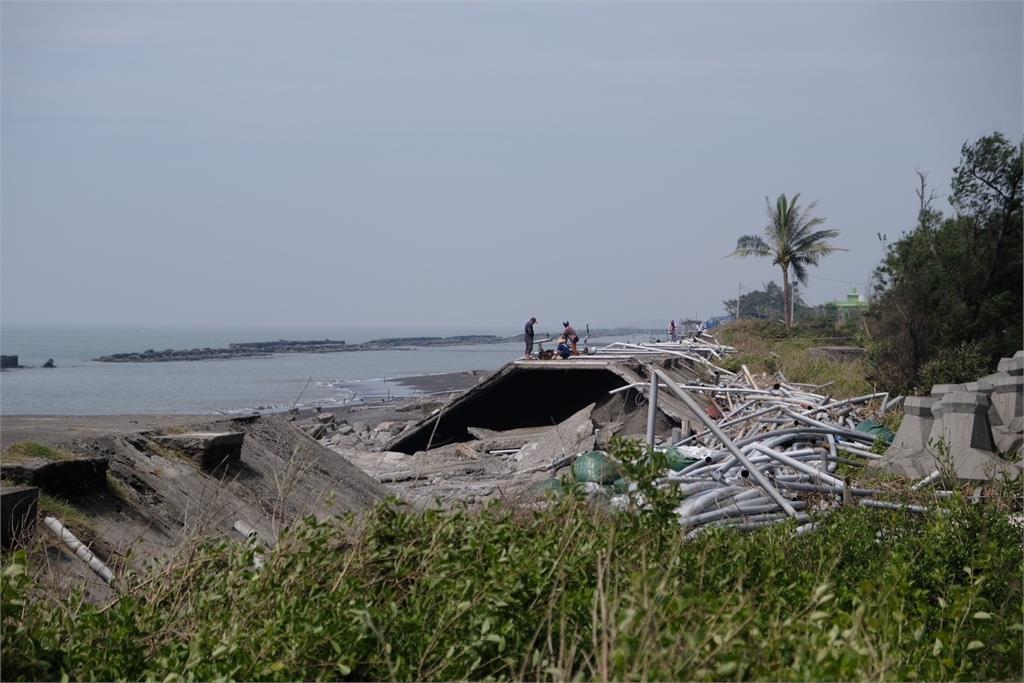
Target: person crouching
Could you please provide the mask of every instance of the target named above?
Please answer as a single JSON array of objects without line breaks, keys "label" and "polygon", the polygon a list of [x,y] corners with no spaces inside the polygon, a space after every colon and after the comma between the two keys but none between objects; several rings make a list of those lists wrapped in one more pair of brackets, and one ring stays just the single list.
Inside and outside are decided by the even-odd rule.
[{"label": "person crouching", "polygon": [[555,353],[556,356],[562,359],[568,359],[572,354],[572,349],[566,336],[563,335],[559,337]]}]

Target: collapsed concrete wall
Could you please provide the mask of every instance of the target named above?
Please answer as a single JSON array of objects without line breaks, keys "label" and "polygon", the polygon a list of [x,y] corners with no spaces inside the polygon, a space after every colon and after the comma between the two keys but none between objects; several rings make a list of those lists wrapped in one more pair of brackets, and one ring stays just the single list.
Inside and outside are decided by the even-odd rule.
[{"label": "collapsed concrete wall", "polygon": [[605,368],[570,368],[566,366],[548,370],[529,370],[510,364],[433,415],[425,419],[390,443],[386,449],[409,454],[455,442],[467,441],[474,438],[467,428],[476,427],[500,431],[525,427],[548,426],[559,423],[588,405],[607,397],[610,390],[626,385],[621,377]]},{"label": "collapsed concrete wall", "polygon": [[[386,450],[410,454],[444,445],[474,439],[469,428],[483,428],[499,431],[529,427],[546,427],[556,425],[593,402],[599,405],[609,401],[609,391],[632,386],[621,399],[645,400],[649,379],[646,368],[636,359],[601,361],[583,358],[567,361],[531,361],[510,363],[478,385],[400,435],[386,446]],[[698,418],[676,398],[667,395],[659,398],[659,411],[670,423],[687,427],[699,424]],[[646,360],[655,362],[681,384],[698,378],[698,373],[684,361],[670,357]]]}]

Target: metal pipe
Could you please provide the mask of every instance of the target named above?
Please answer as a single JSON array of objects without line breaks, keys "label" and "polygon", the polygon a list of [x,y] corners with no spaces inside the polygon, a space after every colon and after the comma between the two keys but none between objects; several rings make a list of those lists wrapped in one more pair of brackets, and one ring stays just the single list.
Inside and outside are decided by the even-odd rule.
[{"label": "metal pipe", "polygon": [[44,523],[48,529],[63,543],[81,559],[108,585],[112,585],[115,579],[114,574],[110,568],[97,557],[94,553],[57,519],[51,516],[45,516]]},{"label": "metal pipe", "polygon": [[727,485],[723,486],[720,485],[713,490],[702,493],[683,501],[675,510],[680,516],[688,516],[699,512],[720,499],[724,499],[743,491],[743,487]]},{"label": "metal pipe", "polygon": [[[769,503],[739,505],[723,508],[690,516],[679,520],[680,526],[695,526],[719,519],[752,515],[777,511],[779,507],[774,501]],[[804,501],[794,501],[793,506],[802,509],[807,505]],[[800,517],[795,510],[791,517]]]},{"label": "metal pipe", "polygon": [[838,479],[826,473],[816,469],[801,461],[760,444],[754,444],[753,448],[787,466],[814,477],[827,484],[840,488],[845,488],[845,483]]},{"label": "metal pipe", "polygon": [[[774,406],[770,406],[760,410],[744,415],[726,420],[719,423],[718,427],[724,427],[747,421],[748,420],[768,413],[778,409]],[[678,446],[683,445],[687,442],[710,434],[710,430],[705,430],[697,434],[692,435],[674,445]]]},{"label": "metal pipe", "polygon": [[901,510],[918,513],[927,513],[928,509],[924,507],[919,506],[867,499],[859,500],[859,505],[867,507],[882,509]]},{"label": "metal pipe", "polygon": [[652,372],[648,399],[649,407],[647,425],[647,441],[649,450],[654,451],[656,416],[657,412],[658,390],[658,379]]},{"label": "metal pipe", "polygon": [[[775,483],[780,488],[808,492],[824,492],[836,494],[841,494],[843,490],[835,486],[804,481],[785,480],[777,477]],[[881,490],[852,487],[848,487],[844,489],[852,495],[859,496],[873,496],[881,494]]]},{"label": "metal pipe", "polygon": [[775,489],[765,476],[750,463],[746,457],[732,441],[686,392],[676,386],[667,375],[657,368],[650,367],[652,371],[662,379],[669,383],[669,389],[680,398],[683,402],[730,451],[750,472],[757,483],[791,516],[796,516],[796,511],[792,504]]}]

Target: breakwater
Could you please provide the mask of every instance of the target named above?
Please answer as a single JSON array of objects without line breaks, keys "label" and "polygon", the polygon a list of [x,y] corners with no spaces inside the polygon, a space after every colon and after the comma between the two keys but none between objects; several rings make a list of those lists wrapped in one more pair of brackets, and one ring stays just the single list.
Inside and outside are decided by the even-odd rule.
[{"label": "breakwater", "polygon": [[399,350],[403,348],[492,344],[506,343],[519,337],[501,337],[493,335],[459,335],[447,337],[402,337],[378,339],[355,344],[348,344],[342,340],[285,340],[231,343],[226,347],[212,348],[172,349],[119,353],[97,357],[93,360],[103,362],[164,362],[258,357],[286,353],[329,353],[382,350]]}]

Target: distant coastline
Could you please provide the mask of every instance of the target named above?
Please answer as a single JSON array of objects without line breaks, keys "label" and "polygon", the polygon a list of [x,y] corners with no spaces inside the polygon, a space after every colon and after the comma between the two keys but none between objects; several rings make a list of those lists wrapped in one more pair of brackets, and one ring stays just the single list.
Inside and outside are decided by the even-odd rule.
[{"label": "distant coastline", "polygon": [[[412,348],[503,344],[522,341],[522,334],[510,336],[484,335],[461,335],[441,337],[427,336],[382,338],[359,343],[350,344],[342,340],[284,340],[230,343],[225,347],[209,347],[185,349],[148,350],[137,352],[126,352],[95,357],[94,361],[111,363],[166,362],[262,357],[288,353],[334,353],[364,351],[397,350]],[[655,334],[654,330],[638,328],[591,329],[590,337],[623,336],[641,334]]]}]

